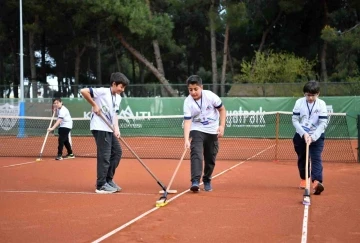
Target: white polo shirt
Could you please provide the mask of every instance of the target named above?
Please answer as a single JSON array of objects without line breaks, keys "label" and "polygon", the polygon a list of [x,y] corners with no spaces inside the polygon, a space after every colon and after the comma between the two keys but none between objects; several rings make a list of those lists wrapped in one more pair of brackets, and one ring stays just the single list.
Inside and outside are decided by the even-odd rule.
[{"label": "white polo shirt", "polygon": [[308,103],[306,100],[306,96],[297,100],[293,109],[292,122],[295,128],[297,133],[302,137],[304,133],[308,133],[312,138],[313,141],[316,141],[326,129],[328,123],[327,118],[328,120],[326,103],[322,100],[318,98],[312,103]]},{"label": "white polo shirt", "polygon": [[73,122],[69,111],[63,104],[62,107],[59,109],[57,109],[57,119],[59,119],[61,120],[60,127],[64,127],[67,128],[72,129],[73,125]]},{"label": "white polo shirt", "polygon": [[216,134],[219,126],[219,115],[218,108],[222,107],[222,103],[220,98],[216,94],[211,91],[207,90],[202,90],[201,98],[199,100],[195,101],[191,95],[190,95],[185,99],[183,108],[184,114],[184,119],[187,120],[192,119],[191,130],[195,130],[210,134]]},{"label": "white polo shirt", "polygon": [[[110,86],[109,88],[89,88],[90,94],[94,101],[100,108],[105,119],[107,119],[110,124],[113,124],[115,117],[119,111],[121,99],[121,96],[117,94],[113,95],[111,92]],[[109,128],[107,124],[101,119],[101,117],[92,112],[91,117],[90,126],[90,130],[96,130],[103,131],[112,132],[111,128]]]}]

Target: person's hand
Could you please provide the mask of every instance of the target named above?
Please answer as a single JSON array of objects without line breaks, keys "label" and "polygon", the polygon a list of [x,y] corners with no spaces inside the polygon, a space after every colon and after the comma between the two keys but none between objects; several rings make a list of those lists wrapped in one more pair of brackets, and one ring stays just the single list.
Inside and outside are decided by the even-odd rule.
[{"label": "person's hand", "polygon": [[118,130],[116,131],[114,131],[114,133],[115,137],[120,138],[120,131]]},{"label": "person's hand", "polygon": [[96,105],[95,104],[92,108],[92,110],[95,114],[100,115],[101,113],[101,109]]},{"label": "person's hand", "polygon": [[217,137],[220,138],[218,137],[223,137],[224,133],[224,126],[219,126],[217,132],[218,133]]},{"label": "person's hand", "polygon": [[189,140],[185,140],[185,146],[184,144],[185,149],[189,149],[190,147],[190,141]]},{"label": "person's hand", "polygon": [[304,137],[305,142],[310,145],[312,141],[312,140],[311,136],[307,133],[305,133],[303,137]]},{"label": "person's hand", "polygon": [[53,128],[48,128],[47,131],[50,132],[54,130]]}]

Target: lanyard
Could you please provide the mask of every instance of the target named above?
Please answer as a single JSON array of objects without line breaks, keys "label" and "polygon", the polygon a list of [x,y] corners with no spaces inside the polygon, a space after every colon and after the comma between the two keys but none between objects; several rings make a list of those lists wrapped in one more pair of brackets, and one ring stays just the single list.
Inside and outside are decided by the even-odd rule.
[{"label": "lanyard", "polygon": [[[116,98],[117,97],[113,95],[111,91],[111,86],[110,88],[110,93],[112,101],[113,109],[115,108]],[[107,115],[106,113],[105,115],[112,124],[113,122],[113,120],[111,114],[112,114],[111,110],[109,110]],[[115,98],[115,102],[114,100]]]},{"label": "lanyard", "polygon": [[199,106],[198,102],[194,99],[194,100],[196,104],[199,108],[201,113],[202,113],[202,94],[201,97],[201,101]]},{"label": "lanyard", "polygon": [[[115,108],[116,98],[116,96],[112,94],[111,90],[111,86],[110,88],[110,93],[111,95],[113,108]],[[115,102],[114,100],[115,98]]]},{"label": "lanyard", "polygon": [[306,102],[309,113],[309,117],[310,119],[311,115],[313,109],[315,105],[315,101],[316,102],[315,100],[311,109],[309,107],[308,102]]}]

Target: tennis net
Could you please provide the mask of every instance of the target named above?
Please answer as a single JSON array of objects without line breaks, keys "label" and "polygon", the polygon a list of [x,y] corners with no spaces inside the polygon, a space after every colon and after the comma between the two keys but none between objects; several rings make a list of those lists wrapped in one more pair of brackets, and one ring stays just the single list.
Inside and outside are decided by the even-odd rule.
[{"label": "tennis net", "polygon": [[[255,160],[296,161],[296,156],[292,142],[295,130],[292,124],[292,112],[238,113],[227,114],[226,122],[225,137],[220,139],[220,147],[217,160]],[[121,135],[129,145],[142,159],[178,159],[184,149],[183,132],[183,116],[173,116],[119,117],[119,124]],[[0,116],[0,157],[34,157],[38,156],[52,117],[28,117]],[[323,162],[356,162],[356,154],[357,140],[355,135],[351,134],[348,119],[345,113],[331,113],[327,130],[323,157]],[[88,118],[73,118],[74,126],[71,132],[71,141],[74,154],[81,157],[96,157],[96,146],[90,130],[90,122]],[[49,134],[42,157],[54,157],[57,153],[57,131]],[[132,153],[123,145],[123,158],[133,158]]]}]

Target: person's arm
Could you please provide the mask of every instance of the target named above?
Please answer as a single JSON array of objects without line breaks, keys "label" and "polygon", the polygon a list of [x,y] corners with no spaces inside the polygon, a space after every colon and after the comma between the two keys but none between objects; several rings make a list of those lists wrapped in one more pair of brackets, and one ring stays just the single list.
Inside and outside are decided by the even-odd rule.
[{"label": "person's arm", "polygon": [[92,94],[91,96],[92,90],[91,88],[84,88],[80,90],[80,92],[84,98],[89,102],[92,107],[92,111],[98,115],[99,115],[101,111],[99,107],[97,105],[93,99]]},{"label": "person's arm", "polygon": [[190,148],[190,142],[189,138],[190,136],[190,131],[192,122],[191,107],[188,105],[187,100],[187,98],[184,102],[183,110],[184,112],[184,133],[185,149]]},{"label": "person's arm", "polygon": [[118,124],[118,117],[116,112],[113,119],[114,133],[114,134],[118,139],[120,136],[120,132]]},{"label": "person's arm", "polygon": [[56,123],[51,127],[46,130],[50,132],[56,129],[56,126],[57,128],[60,124],[62,120],[60,117],[59,119],[57,119]]},{"label": "person's arm", "polygon": [[296,131],[300,136],[300,137],[304,138],[304,139],[307,143],[311,143],[311,138],[309,134],[304,130],[300,123],[300,116],[301,100],[297,100],[294,107],[293,111],[292,120],[293,126],[295,127]]},{"label": "person's arm", "polygon": [[190,146],[190,142],[189,138],[190,134],[190,130],[192,122],[192,120],[190,119],[184,119],[184,134],[185,148],[189,148]]},{"label": "person's arm", "polygon": [[321,105],[319,118],[319,122],[318,126],[312,135],[311,134],[312,141],[316,141],[321,135],[325,130],[328,124],[328,117],[326,104],[325,102]]},{"label": "person's arm", "polygon": [[224,133],[226,121],[226,110],[223,104],[221,107],[217,109],[219,111],[220,119],[220,124],[218,130],[218,137],[220,137],[224,136]]},{"label": "person's arm", "polygon": [[306,132],[303,128],[300,123],[300,100],[299,100],[297,101],[296,102],[293,110],[292,121],[293,125],[295,128],[297,133],[302,137],[303,137]]}]

